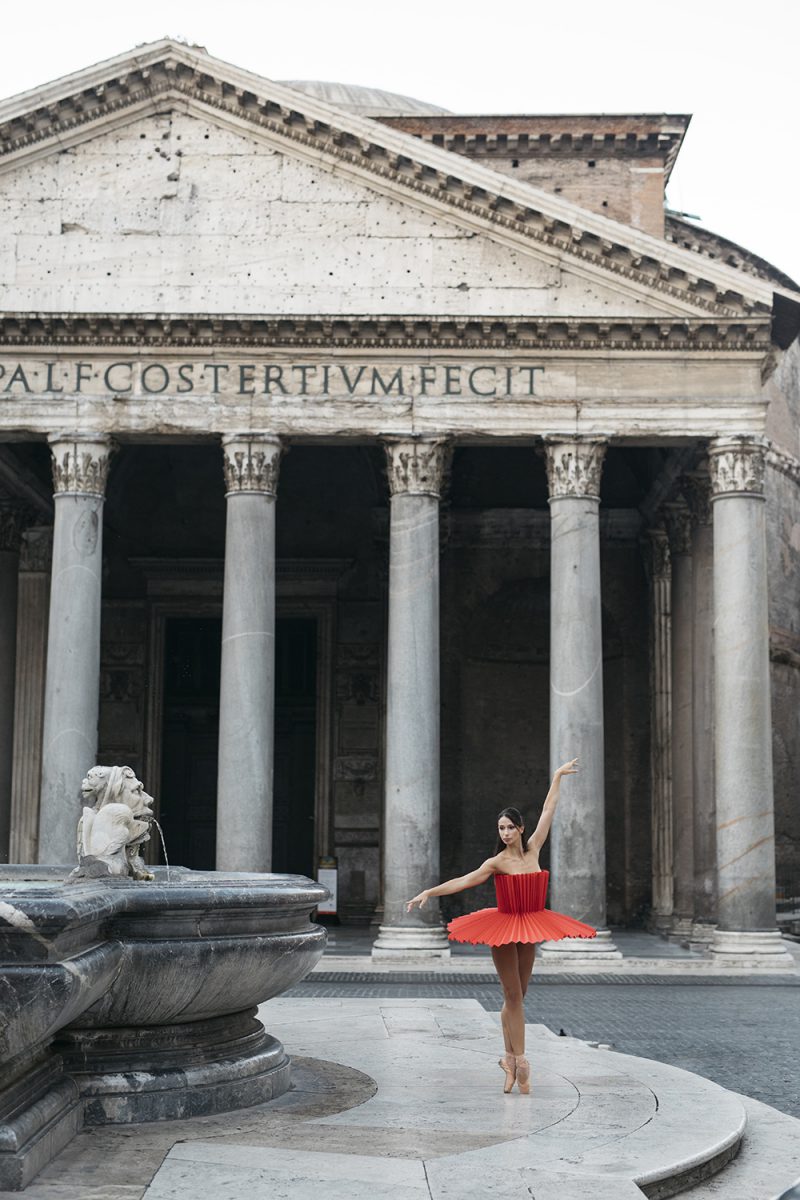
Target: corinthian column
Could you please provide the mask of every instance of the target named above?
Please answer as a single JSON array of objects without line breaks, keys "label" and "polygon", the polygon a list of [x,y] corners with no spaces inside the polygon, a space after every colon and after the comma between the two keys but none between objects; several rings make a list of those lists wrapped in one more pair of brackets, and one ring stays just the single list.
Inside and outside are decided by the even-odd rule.
[{"label": "corinthian column", "polygon": [[406,901],[424,888],[432,886],[439,880],[440,693],[439,688],[439,506],[447,453],[445,439],[391,439],[385,439],[390,493],[390,541],[384,841],[384,919],[372,951],[374,957],[400,955],[443,957],[451,953],[435,901],[406,914]]},{"label": "corinthian column", "polygon": [[652,920],[656,931],[665,934],[671,929],[673,909],[673,828],[672,805],[672,691],[671,668],[671,567],[668,535],[664,529],[654,528],[649,531],[649,554],[648,570],[651,588],[651,652],[650,656],[651,702],[651,834],[652,856]]},{"label": "corinthian column", "polygon": [[17,581],[20,544],[24,511],[20,503],[0,500],[0,862],[9,862],[9,843],[11,816],[15,676],[17,629]]},{"label": "corinthian column", "polygon": [[681,488],[691,509],[694,607],[693,619],[693,737],[694,851],[694,921],[691,938],[692,943],[710,944],[716,917],[716,854],[714,785],[713,592],[713,544],[711,486],[707,465],[684,476]]},{"label": "corinthian column", "polygon": [[36,863],[37,854],[42,763],[42,741],[49,596],[53,535],[52,526],[32,526],[23,535],[18,578],[17,637],[10,855],[10,861],[20,863]]},{"label": "corinthian column", "polygon": [[275,543],[275,507],[282,442],[269,434],[251,433],[226,436],[222,440],[227,501],[220,701],[216,869],[267,872],[272,868],[272,802],[274,733]]},{"label": "corinthian column", "polygon": [[689,510],[685,504],[665,505],[665,517],[670,543],[672,586],[671,608],[672,732],[672,790],[674,878],[673,891],[673,918],[669,940],[688,943],[692,932],[694,912],[693,709],[693,626],[694,608],[691,521]]},{"label": "corinthian column", "polygon": [[76,829],[80,811],[80,783],[96,759],[99,692],[102,544],[102,513],[112,441],[105,435],[75,434],[51,436],[55,507],[43,731],[39,847],[39,863],[74,863],[76,855]]},{"label": "corinthian column", "polygon": [[714,550],[715,781],[718,878],[718,925],[711,944],[712,954],[721,963],[758,963],[786,969],[793,961],[782,943],[776,924],[773,790],[764,490],[765,452],[761,439],[743,436],[716,439],[709,449],[712,490]]},{"label": "corinthian column", "polygon": [[546,443],[551,520],[550,773],[562,762],[577,755],[580,771],[563,791],[551,834],[552,906],[599,929],[596,940],[570,939],[543,945],[546,957],[621,957],[606,927],[603,684],[599,534],[600,479],[606,447],[605,441],[552,441]]}]

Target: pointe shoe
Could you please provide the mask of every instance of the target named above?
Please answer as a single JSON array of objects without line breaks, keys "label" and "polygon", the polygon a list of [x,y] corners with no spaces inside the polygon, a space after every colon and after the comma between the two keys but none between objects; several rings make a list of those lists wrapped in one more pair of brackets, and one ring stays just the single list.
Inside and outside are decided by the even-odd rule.
[{"label": "pointe shoe", "polygon": [[516,1081],[521,1094],[530,1094],[530,1066],[529,1062],[525,1056],[517,1056],[516,1061]]},{"label": "pointe shoe", "polygon": [[506,1053],[498,1062],[506,1075],[503,1090],[506,1095],[512,1091],[516,1076],[516,1060],[514,1054]]}]

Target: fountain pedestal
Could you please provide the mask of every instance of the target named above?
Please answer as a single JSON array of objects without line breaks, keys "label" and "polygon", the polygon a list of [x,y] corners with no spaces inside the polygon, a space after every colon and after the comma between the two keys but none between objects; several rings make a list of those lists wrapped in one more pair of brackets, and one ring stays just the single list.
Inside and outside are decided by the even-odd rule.
[{"label": "fountain pedestal", "polygon": [[326,930],[310,921],[311,912],[328,893],[321,885],[299,876],[201,872],[156,867],[154,883],[121,877],[62,884],[68,868],[4,867],[0,872],[0,1008],[9,1020],[0,1035],[0,1189],[21,1190],[68,1142],[82,1126],[179,1118],[233,1110],[275,1099],[290,1086],[290,1063],[280,1042],[269,1034],[254,1015],[257,1005],[287,990],[307,975],[324,951]]}]

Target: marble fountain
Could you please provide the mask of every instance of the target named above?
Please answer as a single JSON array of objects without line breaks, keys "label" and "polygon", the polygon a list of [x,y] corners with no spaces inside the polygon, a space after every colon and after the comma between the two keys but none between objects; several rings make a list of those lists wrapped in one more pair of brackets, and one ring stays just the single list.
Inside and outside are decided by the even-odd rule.
[{"label": "marble fountain", "polygon": [[303,876],[192,871],[179,867],[148,868],[140,855],[153,823],[152,801],[129,767],[96,767],[81,785],[85,805],[78,829],[78,866],[0,866],[0,1189],[21,1190],[84,1126],[162,1120],[222,1112],[265,1103],[290,1087],[290,1062],[281,1043],[267,1032],[255,1014],[257,1005],[286,991],[309,973],[324,951],[326,932],[310,919],[327,890]]}]

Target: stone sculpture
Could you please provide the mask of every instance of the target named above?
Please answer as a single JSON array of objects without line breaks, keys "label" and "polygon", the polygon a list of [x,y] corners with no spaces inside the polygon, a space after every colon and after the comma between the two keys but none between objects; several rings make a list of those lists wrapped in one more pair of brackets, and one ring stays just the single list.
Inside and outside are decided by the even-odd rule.
[{"label": "stone sculpture", "polygon": [[149,838],[153,818],[153,798],[146,793],[141,782],[129,766],[97,766],[91,768],[81,784],[82,795],[91,805],[84,806],[77,832],[77,848],[79,865],[70,875],[69,880],[115,876],[129,877],[138,880],[154,880],[154,875],[148,869],[141,855],[141,847]]}]

